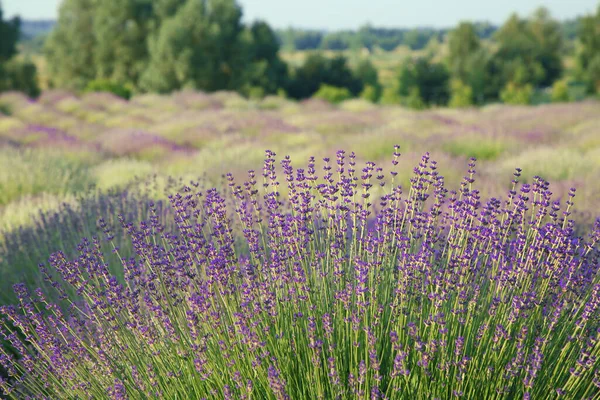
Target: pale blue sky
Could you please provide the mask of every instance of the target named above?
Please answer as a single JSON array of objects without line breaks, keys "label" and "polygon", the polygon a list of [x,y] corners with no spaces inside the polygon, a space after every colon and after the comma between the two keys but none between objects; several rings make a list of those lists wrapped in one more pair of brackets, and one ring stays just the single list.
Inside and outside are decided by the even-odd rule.
[{"label": "pale blue sky", "polygon": [[[564,19],[595,11],[600,2],[596,0],[238,0],[243,7],[245,20],[263,19],[278,28],[289,26],[335,30],[333,29],[356,28],[368,22],[376,26],[403,27],[425,26],[446,27],[454,25],[461,20],[489,21],[496,24],[502,23],[513,11],[525,16],[540,6],[547,6],[556,18]],[[11,16],[17,14],[29,19],[55,18],[60,0],[1,0],[6,15]]]}]

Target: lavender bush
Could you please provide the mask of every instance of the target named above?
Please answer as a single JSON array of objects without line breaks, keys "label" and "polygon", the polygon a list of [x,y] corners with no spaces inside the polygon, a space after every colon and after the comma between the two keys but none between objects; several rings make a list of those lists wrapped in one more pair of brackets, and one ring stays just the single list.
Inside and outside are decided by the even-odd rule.
[{"label": "lavender bush", "polygon": [[[177,228],[168,230],[156,214],[138,226],[121,219],[136,256],[120,258],[125,279],[111,277],[98,238],[83,239],[78,247],[79,256],[71,260],[59,251],[48,262],[62,277],[52,285],[60,295],[73,289],[80,297],[63,310],[51,303],[40,289],[31,293],[22,284],[15,287],[20,305],[2,307],[4,339],[11,344],[11,351],[3,350],[0,361],[11,377],[1,385],[12,398],[213,399],[318,399],[547,398],[591,399],[600,397],[599,334],[600,281],[598,276],[600,219],[586,238],[576,237],[570,216],[574,195],[572,190],[564,208],[552,199],[548,183],[540,179],[518,186],[518,169],[507,199],[482,202],[474,186],[474,159],[458,191],[447,191],[434,163],[427,154],[417,166],[407,193],[394,182],[395,170],[386,179],[383,169],[370,162],[361,171],[353,155],[339,151],[335,160],[324,159],[323,174],[317,174],[314,158],[305,169],[294,169],[289,158],[281,159],[282,179],[277,179],[275,154],[268,151],[261,177],[252,172],[242,185],[228,175],[228,195],[190,185],[170,198]],[[115,233],[103,224],[108,244]],[[47,277],[49,267],[41,266],[41,273]]]}]

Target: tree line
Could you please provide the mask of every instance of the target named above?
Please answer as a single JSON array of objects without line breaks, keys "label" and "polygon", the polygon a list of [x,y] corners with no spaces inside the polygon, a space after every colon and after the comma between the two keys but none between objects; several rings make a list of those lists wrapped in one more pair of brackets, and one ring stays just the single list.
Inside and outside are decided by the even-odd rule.
[{"label": "tree line", "polygon": [[[314,96],[335,102],[359,96],[370,101],[421,108],[433,105],[460,107],[498,101],[509,103],[531,103],[537,89],[552,87],[551,94],[556,101],[569,100],[568,78],[581,83],[588,94],[600,91],[600,6],[596,14],[560,24],[543,7],[526,19],[514,14],[499,29],[487,24],[464,22],[451,30],[420,29],[416,30],[383,29],[366,26],[354,32],[275,31],[265,22],[242,23],[242,8],[233,0],[64,0],[60,8],[58,21],[43,44],[50,86],[78,91],[107,90],[124,97],[143,92],[167,93],[188,88],[205,91],[234,90],[248,96],[261,96],[279,93],[298,100]],[[351,68],[345,56],[328,57],[318,51],[311,51],[300,66],[292,67],[282,60],[279,48],[340,50],[349,48],[389,50],[403,44],[415,49],[425,48],[420,57],[412,57],[402,62],[392,85],[382,86],[377,69],[367,56]],[[38,93],[34,65],[17,57],[20,19],[3,20],[0,4],[0,90],[22,90],[34,96]],[[576,67],[566,76],[563,53],[568,49],[575,55]],[[447,50],[443,56],[425,46],[433,40],[446,42]],[[577,47],[569,47],[569,37],[576,37]]]},{"label": "tree line", "polygon": [[[431,40],[441,41],[449,33],[451,29],[419,28],[412,29],[392,28],[378,28],[368,24],[356,30],[347,30],[331,32],[291,28],[277,30],[276,33],[284,50],[288,51],[319,50],[331,50],[366,49],[371,50],[377,48],[390,52],[400,46],[406,46],[413,50],[423,50]],[[489,39],[498,28],[489,23],[477,22],[474,26],[480,38]]]}]

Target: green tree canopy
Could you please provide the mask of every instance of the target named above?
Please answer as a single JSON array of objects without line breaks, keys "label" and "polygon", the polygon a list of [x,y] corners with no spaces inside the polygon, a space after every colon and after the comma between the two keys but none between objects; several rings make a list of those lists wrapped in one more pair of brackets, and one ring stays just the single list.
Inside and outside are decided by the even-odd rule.
[{"label": "green tree canopy", "polygon": [[450,73],[456,78],[460,79],[463,82],[468,82],[470,72],[469,65],[469,60],[474,54],[480,50],[481,46],[480,40],[473,24],[468,22],[461,22],[458,27],[449,33],[448,40],[448,46],[449,50],[448,61]]},{"label": "green tree canopy", "polygon": [[0,0],[0,63],[9,60],[17,51],[16,45],[19,38],[20,30],[20,19],[16,17],[10,20],[4,20],[3,13],[2,4]]},{"label": "green tree canopy", "polygon": [[241,70],[244,66],[241,35],[243,28],[241,21],[242,12],[234,0],[188,0],[184,6],[180,7],[176,14],[168,18],[162,23],[158,32],[150,41],[149,47],[150,59],[149,65],[142,78],[141,86],[148,91],[168,92],[185,86],[201,90],[212,91],[226,89],[235,89],[240,87]]},{"label": "green tree canopy", "polygon": [[279,43],[271,28],[263,22],[246,27],[241,23],[242,11],[235,0],[65,0],[61,6],[58,23],[47,42],[46,52],[53,85],[81,91],[91,82],[100,82],[104,85],[132,88],[137,91],[168,92],[186,87],[207,91],[224,90],[241,90],[259,85],[266,93],[272,93],[285,84],[286,66],[278,57]]},{"label": "green tree canopy", "polygon": [[521,19],[514,13],[499,30],[494,37],[499,47],[494,57],[495,71],[499,73],[502,81],[500,86],[504,86],[510,82],[520,85],[530,84],[534,86],[549,86],[561,76],[563,69],[561,55],[563,43],[563,38],[560,25],[550,17],[548,10],[540,7],[530,20]]},{"label": "green tree canopy", "polygon": [[589,92],[600,92],[600,5],[595,15],[589,15],[582,18],[579,30],[579,34],[580,50],[577,57],[578,65],[581,74],[587,85]]},{"label": "green tree canopy", "polygon": [[94,14],[93,28],[93,34],[95,38],[94,56],[96,71],[96,77],[100,79],[107,79],[116,83],[136,86],[141,75],[146,67],[148,60],[148,52],[146,42],[151,24],[152,16],[152,5],[151,0],[102,0],[97,3]]},{"label": "green tree canopy", "polygon": [[430,58],[422,57],[415,60],[410,60],[403,65],[398,76],[398,92],[401,98],[410,99],[412,103],[418,96],[426,105],[447,105],[450,96],[449,79],[449,72],[444,64],[433,62]]},{"label": "green tree canopy", "polygon": [[342,88],[348,89],[352,95],[357,96],[363,89],[364,85],[362,81],[353,74],[347,63],[347,59],[342,56],[337,56],[331,59],[325,57],[319,53],[314,53],[309,55],[302,66],[296,70],[288,88],[288,93],[291,97],[299,99],[308,98],[318,91],[322,84]]},{"label": "green tree canopy", "polygon": [[562,55],[561,53],[564,45],[564,36],[559,23],[552,18],[548,9],[541,7],[534,13],[532,18],[528,21],[528,27],[532,33],[537,45],[536,48],[536,59],[541,65],[545,72],[544,77],[539,84],[542,86],[551,86],[553,82],[560,78],[563,72]]},{"label": "green tree canopy", "polygon": [[256,88],[261,88],[265,94],[271,94],[276,93],[279,88],[283,88],[287,85],[288,71],[287,64],[280,59],[278,54],[279,50],[279,42],[275,33],[267,23],[262,21],[255,21],[245,34],[245,42],[244,47],[248,53],[246,57],[248,61],[245,71],[245,89]]},{"label": "green tree canopy", "polygon": [[50,85],[73,90],[81,90],[96,77],[95,52],[97,42],[94,32],[94,17],[97,0],[64,0],[61,5],[57,24],[49,36],[45,47],[48,69],[48,73],[51,78]]},{"label": "green tree canopy", "polygon": [[377,101],[380,97],[382,93],[383,88],[379,81],[378,74],[377,70],[373,64],[369,59],[363,59],[357,66],[354,72],[355,76],[362,81],[363,85],[368,88],[373,93],[369,93],[368,98],[373,101]]}]

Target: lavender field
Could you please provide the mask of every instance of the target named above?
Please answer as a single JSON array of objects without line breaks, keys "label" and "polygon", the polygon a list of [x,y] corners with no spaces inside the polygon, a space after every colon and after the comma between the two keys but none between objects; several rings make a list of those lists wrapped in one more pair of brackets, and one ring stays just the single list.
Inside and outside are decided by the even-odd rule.
[{"label": "lavender field", "polygon": [[510,177],[515,167],[523,168],[523,180],[529,183],[536,174],[551,181],[556,195],[563,198],[569,188],[578,187],[578,211],[598,211],[600,187],[600,104],[596,102],[548,105],[535,107],[495,105],[473,110],[437,109],[419,112],[393,106],[377,106],[361,100],[350,100],[337,107],[314,99],[299,103],[276,97],[255,101],[227,92],[211,94],[183,92],[169,96],[145,95],[126,101],[105,93],[76,96],[65,92],[49,91],[33,102],[18,93],[0,94],[0,147],[2,168],[0,174],[0,214],[3,228],[13,228],[30,220],[27,214],[38,207],[48,208],[85,191],[90,184],[102,189],[123,188],[136,177],[154,175],[193,178],[203,175],[213,184],[218,184],[224,172],[239,174],[261,167],[265,149],[303,161],[311,155],[319,158],[333,153],[341,147],[355,151],[359,160],[386,163],[396,143],[402,148],[400,179],[406,185],[414,167],[424,152],[430,152],[444,170],[447,182],[457,184],[463,176],[469,156],[480,160],[478,178],[484,195],[504,193],[510,183]]},{"label": "lavender field", "polygon": [[129,102],[102,92],[78,96],[62,91],[47,91],[35,102],[18,93],[0,94],[0,296],[3,340],[10,345],[0,351],[0,364],[6,372],[0,385],[11,398],[327,399],[540,398],[596,399],[600,394],[600,287],[599,268],[600,212],[600,103],[594,101],[537,106],[490,105],[479,109],[413,111],[397,106],[378,106],[359,99],[335,105],[316,100],[297,102],[274,96],[252,101],[230,92],[134,96]]}]

